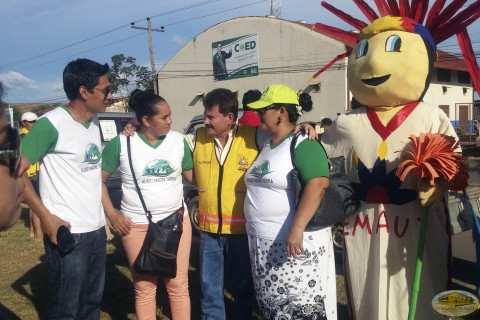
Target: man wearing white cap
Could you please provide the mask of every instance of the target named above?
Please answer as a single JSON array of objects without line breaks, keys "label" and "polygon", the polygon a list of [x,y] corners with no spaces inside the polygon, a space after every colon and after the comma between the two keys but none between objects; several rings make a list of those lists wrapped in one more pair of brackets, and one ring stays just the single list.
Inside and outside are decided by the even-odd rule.
[{"label": "man wearing white cap", "polygon": [[[31,112],[24,112],[21,117],[21,123],[23,127],[19,133],[21,140],[30,131],[38,119],[38,117],[35,113]],[[30,231],[29,233],[30,237],[34,237],[35,240],[43,240],[43,232],[40,219],[37,217],[32,209],[30,209]],[[29,178],[32,183],[37,194],[39,194],[38,187],[38,178],[39,164],[37,161],[35,164],[31,165],[27,172]]]},{"label": "man wearing white cap", "polygon": [[27,128],[28,132],[29,131],[38,118],[38,117],[35,113],[31,112],[26,112],[22,114],[21,119],[22,125]]}]

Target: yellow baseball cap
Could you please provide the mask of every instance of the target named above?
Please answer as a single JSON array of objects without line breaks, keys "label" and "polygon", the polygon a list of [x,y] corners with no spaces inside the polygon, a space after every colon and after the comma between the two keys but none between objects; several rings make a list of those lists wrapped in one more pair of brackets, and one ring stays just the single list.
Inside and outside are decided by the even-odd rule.
[{"label": "yellow baseball cap", "polygon": [[290,104],[299,105],[298,97],[297,92],[282,84],[277,85],[270,85],[263,93],[259,100],[251,103],[247,105],[249,107],[253,109],[261,109],[269,106],[276,103],[286,104]]}]

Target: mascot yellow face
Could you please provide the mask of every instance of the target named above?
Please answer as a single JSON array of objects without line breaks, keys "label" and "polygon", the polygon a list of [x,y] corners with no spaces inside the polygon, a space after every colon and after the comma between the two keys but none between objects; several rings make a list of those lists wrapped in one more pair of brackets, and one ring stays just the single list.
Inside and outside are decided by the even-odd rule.
[{"label": "mascot yellow face", "polygon": [[[349,57],[347,75],[349,87],[355,97],[360,103],[369,107],[389,107],[405,105],[417,101],[422,98],[430,82],[430,71],[433,66],[432,59],[434,49],[429,33],[425,34],[426,29],[410,19],[397,17],[386,16],[376,20],[362,31],[358,42]],[[420,34],[416,33],[420,27]]]}]

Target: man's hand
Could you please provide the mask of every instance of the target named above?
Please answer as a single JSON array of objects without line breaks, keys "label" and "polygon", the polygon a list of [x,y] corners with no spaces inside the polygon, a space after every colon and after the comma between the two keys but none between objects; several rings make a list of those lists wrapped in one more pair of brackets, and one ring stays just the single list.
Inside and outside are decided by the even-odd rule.
[{"label": "man's hand", "polygon": [[128,235],[132,225],[131,219],[126,217],[120,213],[116,212],[109,215],[108,218],[114,228],[120,235],[125,236],[123,235]]},{"label": "man's hand", "polygon": [[136,131],[136,127],[129,123],[124,127],[124,131],[120,134],[127,136],[132,136],[134,135]]},{"label": "man's hand", "polygon": [[430,186],[430,178],[423,178],[418,181],[418,196],[422,205],[422,206],[434,208],[440,203],[443,197],[449,188],[449,184],[445,179],[441,178],[436,178],[434,186]]},{"label": "man's hand", "polygon": [[301,130],[305,131],[308,135],[309,140],[315,140],[313,139],[317,138],[317,133],[314,127],[313,127],[308,123],[305,122],[301,123],[295,127],[294,134],[298,133]]},{"label": "man's hand", "polygon": [[57,232],[59,227],[63,225],[69,228],[71,227],[69,223],[56,216],[52,214],[48,214],[48,215],[43,216],[43,219],[41,219],[42,226],[44,234],[46,234],[49,238],[52,243],[56,245],[58,244],[57,239]]}]

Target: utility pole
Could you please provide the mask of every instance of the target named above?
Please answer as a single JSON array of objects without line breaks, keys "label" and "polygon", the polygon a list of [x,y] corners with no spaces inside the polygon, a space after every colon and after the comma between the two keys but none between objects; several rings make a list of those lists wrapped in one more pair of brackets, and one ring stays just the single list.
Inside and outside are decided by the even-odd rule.
[{"label": "utility pole", "polygon": [[147,28],[135,26],[135,22],[131,22],[131,28],[143,30],[147,30],[148,32],[148,37],[150,56],[151,61],[152,75],[154,87],[154,93],[158,95],[158,87],[157,78],[154,59],[153,49],[152,44],[151,31],[164,32],[164,28],[162,25],[161,29],[152,29],[151,26],[151,21],[149,17],[146,18],[148,26]]}]

